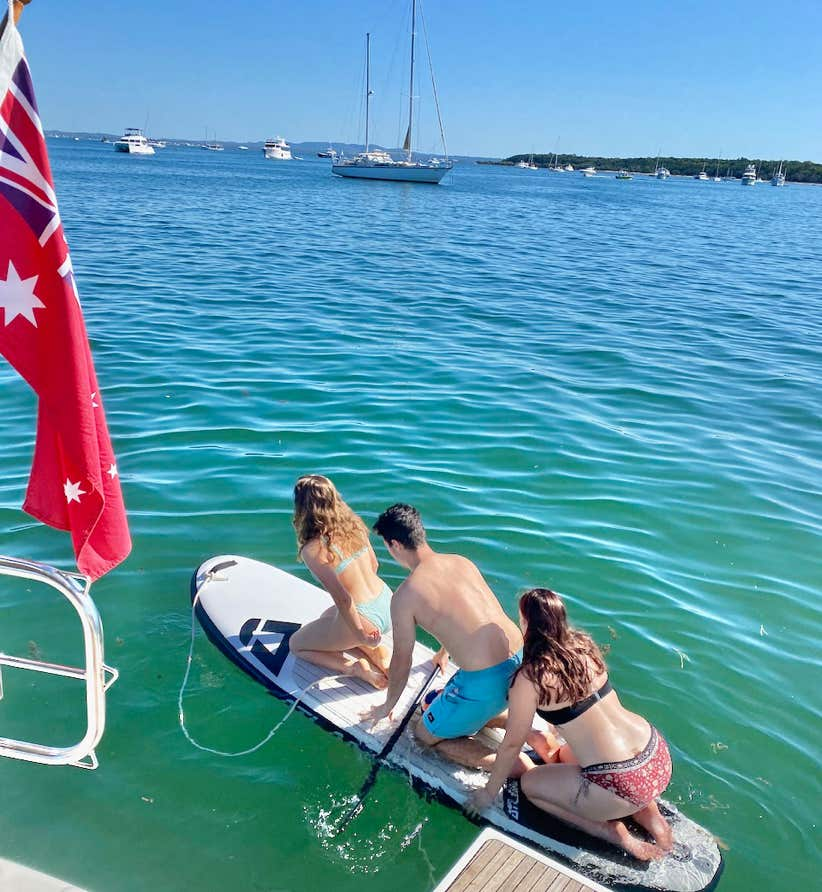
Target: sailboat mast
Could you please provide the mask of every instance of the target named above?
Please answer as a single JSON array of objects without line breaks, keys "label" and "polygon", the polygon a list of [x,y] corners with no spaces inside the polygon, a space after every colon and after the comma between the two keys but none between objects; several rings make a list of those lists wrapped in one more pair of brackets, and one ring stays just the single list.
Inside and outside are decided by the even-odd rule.
[{"label": "sailboat mast", "polygon": [[369,122],[370,100],[371,93],[370,84],[370,32],[367,32],[366,37],[366,107],[365,130],[365,149],[366,155],[369,151]]},{"label": "sailboat mast", "polygon": [[410,76],[409,99],[409,122],[404,147],[407,153],[407,158],[410,162],[412,155],[412,149],[411,145],[412,133],[414,90],[415,41],[416,7],[416,0],[412,0],[411,42]]}]

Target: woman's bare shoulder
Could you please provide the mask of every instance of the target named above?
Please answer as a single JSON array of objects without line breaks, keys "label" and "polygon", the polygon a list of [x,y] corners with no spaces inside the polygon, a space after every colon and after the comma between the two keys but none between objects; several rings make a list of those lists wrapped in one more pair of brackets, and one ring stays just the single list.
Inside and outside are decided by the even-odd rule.
[{"label": "woman's bare shoulder", "polygon": [[316,563],[326,564],[331,563],[331,556],[327,547],[319,537],[306,542],[301,549],[301,555],[304,561],[310,561]]}]

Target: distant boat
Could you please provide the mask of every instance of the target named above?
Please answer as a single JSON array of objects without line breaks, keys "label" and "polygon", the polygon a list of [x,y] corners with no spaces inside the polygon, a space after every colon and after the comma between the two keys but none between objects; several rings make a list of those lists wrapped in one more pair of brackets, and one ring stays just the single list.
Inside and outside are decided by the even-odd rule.
[{"label": "distant boat", "polygon": [[747,165],[741,179],[741,184],[745,186],[754,186],[757,180],[755,165],[751,163]]},{"label": "distant boat", "polygon": [[164,140],[149,139],[148,142],[149,145],[154,148],[165,148],[167,144]]},{"label": "distant boat", "polygon": [[716,170],[713,178],[713,182],[718,183],[722,182],[722,179],[719,173],[720,163],[719,159],[717,161]]},{"label": "distant boat", "polygon": [[709,177],[706,172],[706,166],[703,162],[703,167],[702,171],[698,174],[694,175],[694,179],[700,181],[709,181]]},{"label": "distant boat", "polygon": [[213,151],[224,151],[223,145],[215,142],[213,143],[206,143],[201,146],[202,149]]},{"label": "distant boat", "polygon": [[238,148],[240,150],[248,150],[249,148],[248,146],[244,145],[239,145]]},{"label": "distant boat", "polygon": [[292,160],[292,154],[289,144],[281,137],[267,139],[262,150],[265,159],[272,160]]},{"label": "distant boat", "polygon": [[115,151],[125,153],[143,155],[154,155],[155,151],[143,134],[141,129],[135,128],[126,128],[124,134],[117,140],[113,143]]},{"label": "distant boat", "polygon": [[670,171],[664,166],[659,166],[657,162],[657,165],[654,171],[654,175],[657,179],[664,180],[671,176]]},{"label": "distant boat", "polygon": [[777,172],[775,172],[771,180],[771,185],[774,186],[781,187],[785,185],[786,178],[785,174],[782,168],[783,164],[780,160],[779,168]]},{"label": "distant boat", "polygon": [[566,172],[573,172],[574,170],[574,166],[569,163],[568,163],[561,169]]},{"label": "distant boat", "polygon": [[[371,89],[370,84],[370,34],[366,34],[365,151],[350,159],[336,158],[332,164],[332,173],[340,177],[438,184],[453,167],[453,163],[447,159],[438,163],[413,160],[412,143],[413,116],[415,95],[414,84],[416,25],[416,0],[412,0],[411,11],[410,68],[408,124],[402,148],[407,155],[402,161],[396,161],[384,150],[369,150],[369,121]],[[434,99],[439,120],[439,109],[435,84]],[[440,121],[442,141],[445,147],[444,132]]]},{"label": "distant boat", "polygon": [[594,177],[596,174],[596,169],[590,165],[589,167],[583,168],[580,171],[584,177]]},{"label": "distant boat", "polygon": [[616,174],[615,178],[619,180],[630,180],[634,177],[627,170],[621,169]]},{"label": "distant boat", "polygon": [[337,159],[338,155],[337,151],[330,145],[327,150],[323,151],[317,152],[317,157],[322,158]]}]

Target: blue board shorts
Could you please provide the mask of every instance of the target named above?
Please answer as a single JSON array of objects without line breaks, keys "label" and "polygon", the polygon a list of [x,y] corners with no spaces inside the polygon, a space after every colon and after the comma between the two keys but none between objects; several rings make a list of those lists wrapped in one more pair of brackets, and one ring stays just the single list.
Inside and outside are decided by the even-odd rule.
[{"label": "blue board shorts", "polygon": [[444,739],[451,739],[475,734],[491,719],[507,708],[508,692],[513,674],[522,663],[522,650],[502,662],[482,670],[473,671],[459,670],[450,680],[424,713],[423,718],[424,727],[434,736]]}]

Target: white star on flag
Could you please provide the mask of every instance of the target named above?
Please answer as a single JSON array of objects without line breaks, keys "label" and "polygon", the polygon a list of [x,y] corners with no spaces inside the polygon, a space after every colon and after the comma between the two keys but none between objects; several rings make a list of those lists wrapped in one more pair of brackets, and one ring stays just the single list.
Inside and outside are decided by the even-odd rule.
[{"label": "white star on flag", "polygon": [[96,391],[91,393],[91,399],[92,407],[95,408],[99,408],[99,404],[96,401],[97,392]]},{"label": "white star on flag", "polygon": [[18,315],[24,317],[37,328],[37,324],[33,310],[46,307],[34,294],[34,285],[37,280],[37,276],[22,280],[10,260],[6,279],[0,279],[0,305],[4,310],[4,322],[7,327]]},{"label": "white star on flag", "polygon": [[64,493],[68,504],[75,500],[79,504],[81,495],[88,494],[81,489],[81,480],[73,484],[68,477],[64,486]]},{"label": "white star on flag", "polygon": [[116,464],[111,464],[109,468],[106,473],[113,479],[118,475],[118,470]]}]

